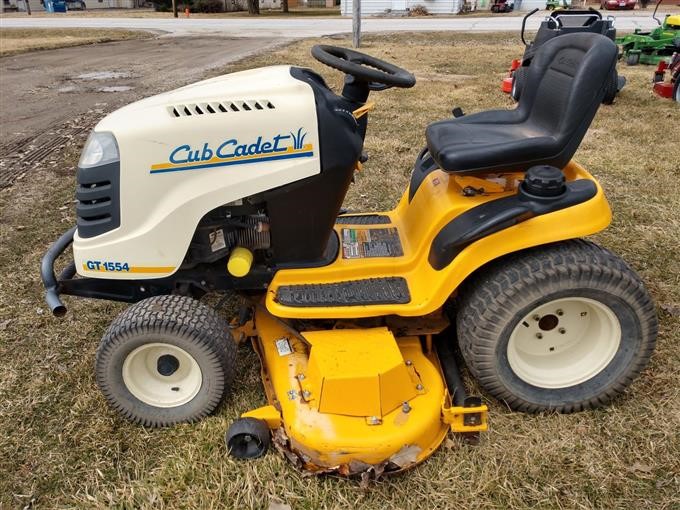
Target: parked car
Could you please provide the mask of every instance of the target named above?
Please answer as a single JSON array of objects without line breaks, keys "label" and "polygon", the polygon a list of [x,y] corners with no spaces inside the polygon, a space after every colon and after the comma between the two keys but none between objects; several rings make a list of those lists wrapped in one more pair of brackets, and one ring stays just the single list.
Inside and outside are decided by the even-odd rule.
[{"label": "parked car", "polygon": [[601,0],[600,8],[608,10],[633,10],[637,4],[637,0]]}]

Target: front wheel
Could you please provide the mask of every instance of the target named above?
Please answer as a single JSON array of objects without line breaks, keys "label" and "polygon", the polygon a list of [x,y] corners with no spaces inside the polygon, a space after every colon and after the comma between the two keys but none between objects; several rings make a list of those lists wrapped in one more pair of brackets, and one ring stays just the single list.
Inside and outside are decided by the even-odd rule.
[{"label": "front wheel", "polygon": [[640,279],[622,260],[610,252],[587,241],[573,240],[519,252],[493,263],[468,283],[459,300],[457,330],[461,350],[469,369],[487,391],[514,409],[529,412],[548,410],[571,412],[602,406],[621,393],[647,365],[656,341],[657,321],[654,306]]},{"label": "front wheel", "polygon": [[629,53],[626,57],[626,64],[630,66],[634,66],[639,64],[640,58],[640,54],[638,53]]},{"label": "front wheel", "polygon": [[96,380],[109,404],[125,417],[136,423],[152,427],[168,426],[183,422],[193,422],[206,416],[216,408],[230,389],[235,369],[236,345],[231,336],[228,325],[214,310],[191,298],[171,295],[148,298],[129,307],[114,320],[103,337],[96,356]]}]

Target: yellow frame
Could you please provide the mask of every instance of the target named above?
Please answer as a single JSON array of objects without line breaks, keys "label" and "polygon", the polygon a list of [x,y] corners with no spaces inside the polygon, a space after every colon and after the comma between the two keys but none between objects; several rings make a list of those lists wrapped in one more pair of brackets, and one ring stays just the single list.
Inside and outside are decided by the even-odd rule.
[{"label": "yellow frame", "polygon": [[[438,170],[428,175],[410,203],[407,190],[394,210],[384,213],[399,230],[404,256],[396,258],[378,258],[344,259],[340,256],[330,265],[318,268],[279,270],[268,288],[265,307],[275,316],[287,318],[358,318],[393,314],[413,317],[426,315],[440,308],[470,274],[485,264],[501,256],[534,246],[593,234],[607,227],[611,220],[611,211],[600,185],[583,167],[572,161],[564,169],[567,180],[586,179],[593,181],[597,187],[596,195],[586,202],[547,214],[538,216],[488,236],[469,245],[444,269],[437,271],[427,261],[432,240],[445,225],[460,214],[485,202],[516,193],[513,185],[498,188],[498,184],[491,180],[486,188],[488,193],[465,197],[461,191],[470,179],[485,182],[481,179],[460,177]],[[275,301],[277,287],[285,285],[327,283],[386,276],[401,276],[407,279],[411,296],[410,303],[365,306],[300,308],[285,306]],[[361,228],[384,228],[391,225],[362,225]],[[518,176],[508,173],[507,179],[511,184]],[[336,225],[338,233],[349,225]]]}]

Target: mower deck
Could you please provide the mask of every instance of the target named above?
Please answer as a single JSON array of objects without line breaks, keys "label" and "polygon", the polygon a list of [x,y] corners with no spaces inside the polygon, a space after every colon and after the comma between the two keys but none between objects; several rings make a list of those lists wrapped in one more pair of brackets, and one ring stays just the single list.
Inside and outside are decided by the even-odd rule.
[{"label": "mower deck", "polygon": [[[274,442],[300,467],[313,472],[330,471],[351,474],[373,470],[378,473],[405,469],[426,459],[438,448],[449,430],[471,432],[486,430],[486,406],[451,408],[439,362],[430,334],[423,343],[418,336],[395,337],[388,327],[336,329],[297,332],[287,323],[272,316],[261,305],[255,311],[253,344],[262,361],[262,376],[269,405],[243,414],[241,417],[263,419],[273,431]],[[462,415],[473,416],[474,420],[462,420]]]}]

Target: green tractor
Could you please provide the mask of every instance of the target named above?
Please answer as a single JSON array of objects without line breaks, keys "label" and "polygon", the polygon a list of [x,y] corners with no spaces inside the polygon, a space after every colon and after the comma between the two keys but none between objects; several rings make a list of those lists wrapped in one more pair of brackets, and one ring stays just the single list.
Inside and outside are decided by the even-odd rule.
[{"label": "green tractor", "polygon": [[616,43],[620,45],[622,49],[621,55],[628,65],[646,64],[655,65],[672,57],[673,53],[680,49],[680,15],[667,15],[662,23],[655,15],[662,0],[658,0],[652,17],[660,25],[650,32],[643,32],[638,29],[632,34],[616,38]]}]

